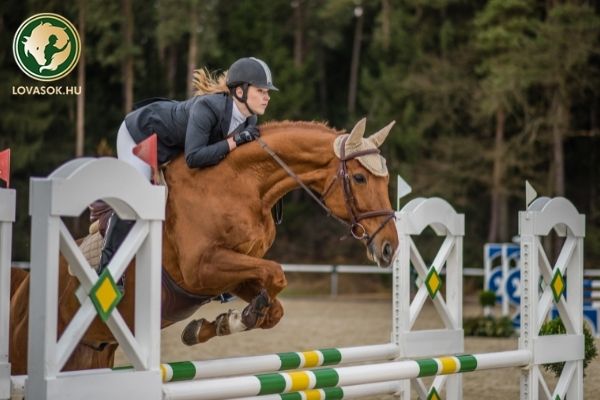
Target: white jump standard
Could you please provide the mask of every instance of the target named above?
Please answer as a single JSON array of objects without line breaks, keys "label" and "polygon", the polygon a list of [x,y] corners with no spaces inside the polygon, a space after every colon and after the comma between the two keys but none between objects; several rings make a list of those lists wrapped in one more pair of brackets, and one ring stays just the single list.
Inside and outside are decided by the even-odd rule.
[{"label": "white jump standard", "polygon": [[[165,188],[152,185],[132,167],[121,161],[110,158],[91,159],[81,158],[66,163],[46,178],[32,178],[30,185],[30,212],[32,220],[30,313],[28,348],[28,377],[25,384],[27,399],[93,399],[105,398],[129,400],[133,398],[161,399],[161,380],[159,368],[160,346],[160,283],[162,223],[165,205]],[[93,201],[103,198],[123,219],[136,219],[136,224],[107,268],[116,281],[120,278],[132,258],[136,256],[135,332],[131,332],[121,315],[116,308],[107,316],[106,323],[136,370],[113,372],[109,370],[76,372],[68,373],[60,371],[93,320],[100,312],[94,305],[90,295],[95,284],[101,279],[90,266],[62,221],[60,216],[79,216]],[[78,297],[82,305],[58,340],[57,333],[58,268],[59,252],[63,254],[80,282],[83,294]],[[119,178],[107,180],[106,175]]]}]

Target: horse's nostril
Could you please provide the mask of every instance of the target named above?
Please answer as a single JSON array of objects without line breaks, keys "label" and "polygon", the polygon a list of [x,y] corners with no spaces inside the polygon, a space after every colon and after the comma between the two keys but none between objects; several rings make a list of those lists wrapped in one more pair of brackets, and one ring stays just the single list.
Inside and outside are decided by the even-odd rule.
[{"label": "horse's nostril", "polygon": [[393,255],[393,250],[391,245],[389,242],[385,242],[383,245],[382,253],[383,259],[387,262],[391,261],[391,259]]}]

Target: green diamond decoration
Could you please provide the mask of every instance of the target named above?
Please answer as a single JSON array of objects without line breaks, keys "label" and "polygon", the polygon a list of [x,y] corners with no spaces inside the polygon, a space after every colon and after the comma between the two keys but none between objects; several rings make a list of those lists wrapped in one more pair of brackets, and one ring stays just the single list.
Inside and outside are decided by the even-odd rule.
[{"label": "green diamond decoration", "polygon": [[89,295],[95,307],[98,314],[103,321],[106,322],[114,309],[121,300],[123,296],[121,292],[117,287],[113,278],[109,270],[105,269],[92,288]]},{"label": "green diamond decoration", "polygon": [[555,400],[561,400],[560,396],[558,395],[557,394]]},{"label": "green diamond decoration", "polygon": [[432,266],[429,271],[425,280],[425,284],[431,298],[434,299],[442,285],[442,281],[436,269]]},{"label": "green diamond decoration", "polygon": [[552,279],[551,283],[551,287],[554,298],[555,303],[558,303],[565,290],[566,286],[563,276],[558,268],[557,268]]},{"label": "green diamond decoration", "polygon": [[440,400],[442,399],[440,395],[438,393],[435,387],[432,387],[428,395],[427,400]]}]

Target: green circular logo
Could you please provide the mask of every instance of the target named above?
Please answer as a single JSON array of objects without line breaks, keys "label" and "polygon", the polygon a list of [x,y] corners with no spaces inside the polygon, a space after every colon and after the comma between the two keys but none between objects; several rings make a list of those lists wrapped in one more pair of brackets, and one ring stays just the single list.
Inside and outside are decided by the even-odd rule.
[{"label": "green circular logo", "polygon": [[71,22],[58,14],[48,13],[40,13],[32,16],[23,22],[18,29],[13,40],[13,55],[18,66],[27,76],[40,81],[54,81],[62,78],[72,71],[79,59],[81,51],[80,39],[77,31]]}]

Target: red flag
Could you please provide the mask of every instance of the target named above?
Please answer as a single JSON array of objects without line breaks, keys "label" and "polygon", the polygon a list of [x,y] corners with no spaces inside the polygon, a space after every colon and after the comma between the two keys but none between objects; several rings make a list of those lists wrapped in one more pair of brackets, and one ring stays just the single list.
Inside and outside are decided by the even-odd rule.
[{"label": "red flag", "polygon": [[0,152],[0,179],[6,181],[6,188],[10,187],[10,148],[7,149]]},{"label": "red flag", "polygon": [[157,134],[153,134],[143,141],[136,145],[133,149],[133,154],[151,166],[152,170],[152,176],[154,181],[156,182],[157,172],[158,174],[157,149]]}]

